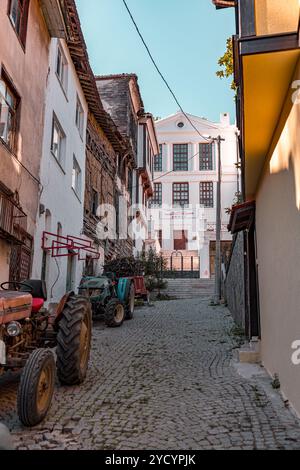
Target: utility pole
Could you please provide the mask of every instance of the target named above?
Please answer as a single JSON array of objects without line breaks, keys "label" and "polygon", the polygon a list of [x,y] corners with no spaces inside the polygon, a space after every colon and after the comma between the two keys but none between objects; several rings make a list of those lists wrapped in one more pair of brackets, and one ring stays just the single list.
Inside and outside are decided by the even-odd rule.
[{"label": "utility pole", "polygon": [[214,302],[216,305],[220,304],[221,298],[221,215],[221,184],[222,170],[221,147],[221,142],[226,140],[220,136],[212,139],[217,143],[218,166],[217,177],[217,190],[216,213],[216,244],[215,267],[215,295]]}]

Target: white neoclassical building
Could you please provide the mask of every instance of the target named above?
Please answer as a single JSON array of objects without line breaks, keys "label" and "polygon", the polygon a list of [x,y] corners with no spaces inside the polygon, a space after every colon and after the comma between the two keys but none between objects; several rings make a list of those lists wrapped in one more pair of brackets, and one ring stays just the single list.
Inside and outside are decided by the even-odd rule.
[{"label": "white neoclassical building", "polygon": [[[231,207],[240,189],[239,184],[240,177],[237,165],[238,158],[237,135],[237,130],[235,126],[230,124],[230,116],[225,113],[221,115],[219,124],[188,114],[188,120],[183,113],[179,112],[156,122],[156,128],[160,149],[160,155],[155,158],[154,179],[154,196],[149,214],[150,239],[157,249],[167,259],[169,267],[190,271],[199,272],[201,278],[210,278],[214,273],[214,265],[216,241],[216,208],[218,155],[216,143],[213,139],[222,136],[221,151],[222,178],[221,195],[222,221],[222,252],[228,251],[232,239],[226,227],[230,219],[226,209]],[[199,133],[192,127],[195,126]]]}]

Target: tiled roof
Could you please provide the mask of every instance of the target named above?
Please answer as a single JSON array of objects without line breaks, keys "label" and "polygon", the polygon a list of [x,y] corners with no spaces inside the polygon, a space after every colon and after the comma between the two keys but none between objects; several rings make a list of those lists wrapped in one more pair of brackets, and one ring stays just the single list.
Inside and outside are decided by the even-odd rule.
[{"label": "tiled roof", "polygon": [[236,5],[236,1],[234,0],[212,0],[213,4],[217,7],[215,8],[223,8],[234,7]]},{"label": "tiled roof", "polygon": [[71,57],[73,62],[82,88],[89,107],[89,111],[95,116],[96,120],[105,133],[114,148],[116,152],[124,152],[127,148],[128,144],[123,138],[114,122],[108,113],[104,109],[98,92],[95,78],[92,70],[90,64],[86,45],[82,31],[79,17],[75,2],[75,0],[63,0],[63,8],[67,25],[68,35],[67,42]]}]

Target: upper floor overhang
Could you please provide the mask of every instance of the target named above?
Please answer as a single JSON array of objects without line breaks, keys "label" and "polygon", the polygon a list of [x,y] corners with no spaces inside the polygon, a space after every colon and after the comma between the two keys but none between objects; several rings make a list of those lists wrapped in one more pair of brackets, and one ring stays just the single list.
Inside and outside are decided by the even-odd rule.
[{"label": "upper floor overhang", "polygon": [[[299,0],[292,0],[288,2],[281,0],[242,0],[238,2],[239,16],[239,36],[234,36],[234,57],[235,81],[240,87],[239,113],[243,144],[245,185],[247,198],[254,197],[267,159],[274,146],[274,139],[279,122],[282,118],[283,108],[285,113],[289,112],[287,107],[284,108],[288,95],[293,93],[292,86],[294,74],[300,57],[299,38],[299,12],[300,4]],[[293,103],[290,98],[290,110]]]}]

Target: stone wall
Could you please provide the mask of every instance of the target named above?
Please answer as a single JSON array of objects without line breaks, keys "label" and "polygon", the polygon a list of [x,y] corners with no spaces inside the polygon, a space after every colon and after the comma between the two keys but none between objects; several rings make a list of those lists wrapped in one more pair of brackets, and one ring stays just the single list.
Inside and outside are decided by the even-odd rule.
[{"label": "stone wall", "polygon": [[233,250],[228,270],[225,284],[226,296],[228,307],[235,321],[241,328],[245,329],[245,298],[244,291],[245,293],[244,278],[244,236],[243,231],[236,235],[236,238],[233,242]]}]

